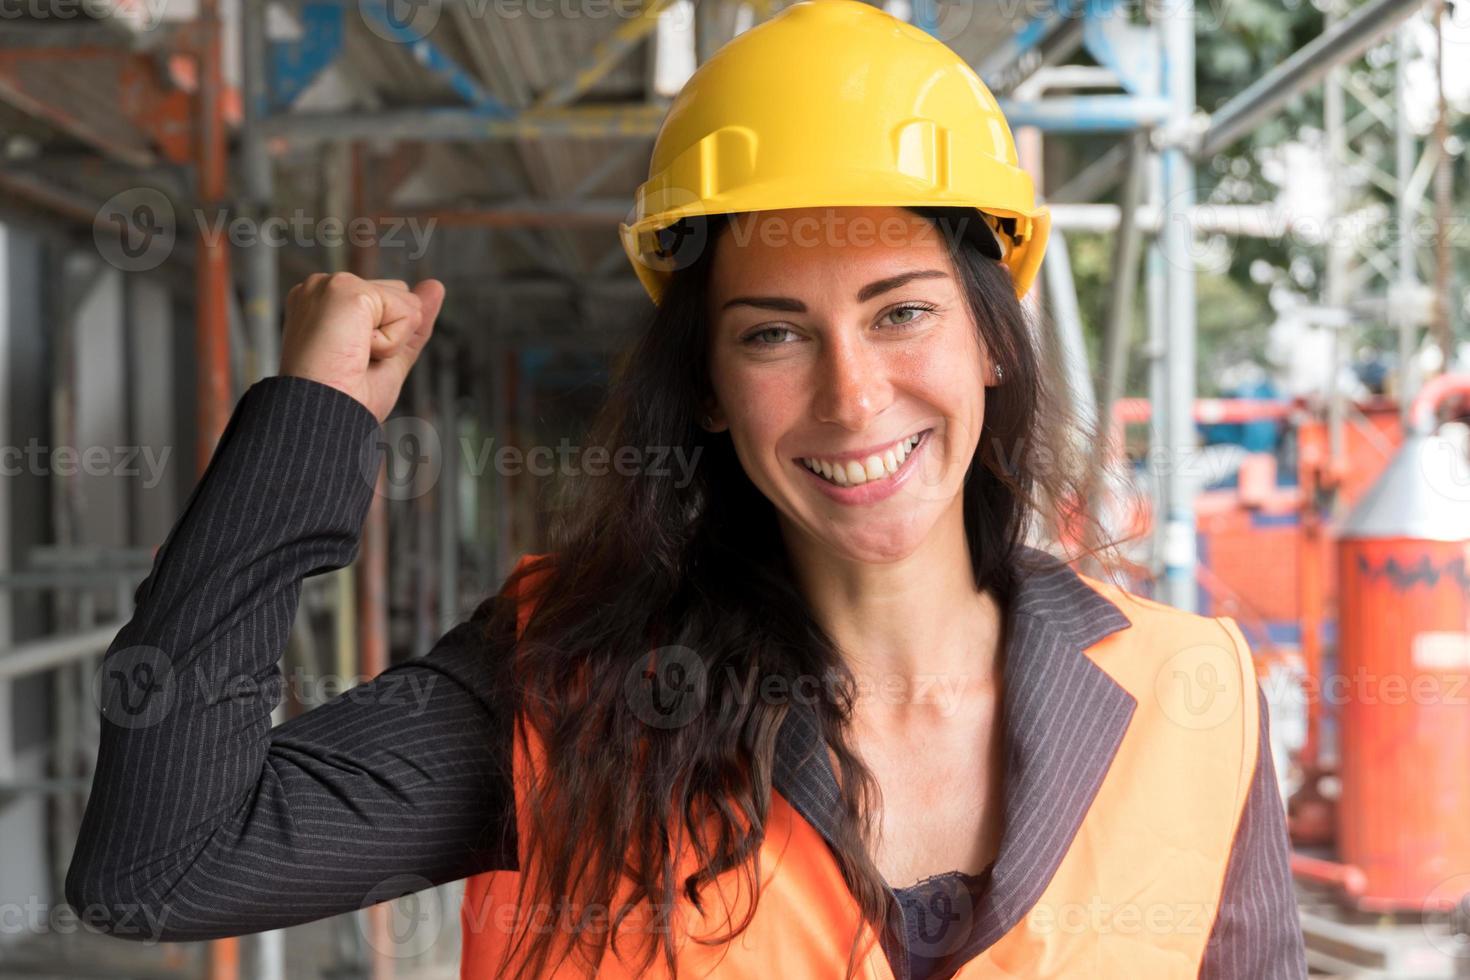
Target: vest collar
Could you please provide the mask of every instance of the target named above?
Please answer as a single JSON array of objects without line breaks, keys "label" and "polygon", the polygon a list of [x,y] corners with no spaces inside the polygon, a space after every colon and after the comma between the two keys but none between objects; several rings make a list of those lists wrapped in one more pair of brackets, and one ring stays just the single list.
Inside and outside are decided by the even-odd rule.
[{"label": "vest collar", "polygon": [[[956,965],[974,957],[1013,928],[1039,899],[1062,860],[1106,774],[1135,710],[1136,700],[1083,652],[1131,622],[1123,612],[1057,557],[1025,545],[1019,556],[1015,594],[1007,602],[1002,696],[1006,762],[1003,835],[989,882],[977,903],[947,895],[946,913],[965,936],[961,944],[946,940],[942,949],[953,952]],[[834,847],[839,803],[837,783],[819,733],[814,708],[798,698],[778,732],[772,785]],[[897,980],[908,980],[906,944],[912,921],[883,941]],[[900,908],[900,915],[911,917],[915,911]]]}]

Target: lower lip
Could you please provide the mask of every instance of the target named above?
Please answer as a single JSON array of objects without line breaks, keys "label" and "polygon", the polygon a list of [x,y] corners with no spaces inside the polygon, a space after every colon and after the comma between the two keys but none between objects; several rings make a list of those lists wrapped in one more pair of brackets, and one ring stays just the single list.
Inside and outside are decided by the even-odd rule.
[{"label": "lower lip", "polygon": [[815,473],[799,462],[793,462],[807,477],[814,481],[820,490],[832,499],[842,504],[853,505],[870,504],[887,498],[895,493],[908,479],[916,467],[916,458],[926,446],[932,434],[932,430],[925,430],[920,439],[895,472],[877,481],[870,481],[858,486],[840,486]]}]

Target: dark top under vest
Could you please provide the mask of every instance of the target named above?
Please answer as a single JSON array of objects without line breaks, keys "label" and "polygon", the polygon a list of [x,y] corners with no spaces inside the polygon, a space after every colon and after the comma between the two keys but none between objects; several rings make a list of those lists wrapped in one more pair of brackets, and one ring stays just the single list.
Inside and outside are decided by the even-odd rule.
[{"label": "dark top under vest", "polygon": [[970,874],[953,870],[927,877],[910,886],[892,889],[898,899],[910,912],[906,917],[908,933],[905,945],[909,958],[909,976],[914,980],[945,980],[956,971],[946,962],[950,954],[962,944],[969,918],[956,906],[962,889],[971,909],[977,906],[982,892],[988,887],[992,864],[979,874]]}]

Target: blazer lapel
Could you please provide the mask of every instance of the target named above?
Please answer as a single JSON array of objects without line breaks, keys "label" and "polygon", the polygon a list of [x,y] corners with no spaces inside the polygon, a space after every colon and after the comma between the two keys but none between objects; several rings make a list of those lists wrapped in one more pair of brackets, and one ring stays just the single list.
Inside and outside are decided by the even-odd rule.
[{"label": "blazer lapel", "polygon": [[[1002,696],[1006,762],[1003,836],[988,887],[973,908],[964,908],[966,941],[954,954],[955,965],[972,958],[1015,926],[1041,896],[1070,845],[1109,768],[1136,706],[1135,699],[1086,656],[1084,650],[1111,634],[1132,624],[1119,608],[1083,581],[1067,564],[1039,549],[1023,546],[1015,593],[1007,607]],[[773,786],[834,848],[840,792],[811,704],[794,702],[777,735]],[[898,980],[908,977],[901,928],[891,922],[882,940]],[[954,917],[953,896],[946,896],[944,914]]]},{"label": "blazer lapel", "polygon": [[1040,898],[1066,853],[1111,764],[1136,708],[1136,700],[1084,654],[1086,649],[1112,633],[1132,624],[1117,606],[1086,584],[1068,565],[1043,552],[1027,548],[1038,567],[1023,579],[1009,622],[1014,630],[1007,643],[1003,672],[1007,770],[1005,776],[1005,824],[988,891],[982,896],[971,941],[960,953],[961,960],[972,957],[1012,929]]}]

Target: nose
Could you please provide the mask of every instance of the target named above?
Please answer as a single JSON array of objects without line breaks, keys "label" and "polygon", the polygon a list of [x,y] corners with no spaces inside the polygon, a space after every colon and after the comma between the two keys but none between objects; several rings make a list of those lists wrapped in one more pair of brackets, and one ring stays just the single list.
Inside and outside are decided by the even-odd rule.
[{"label": "nose", "polygon": [[881,355],[870,346],[847,334],[824,344],[816,370],[814,412],[819,421],[831,422],[853,431],[863,430],[873,418],[885,409],[891,400],[891,387]]}]

